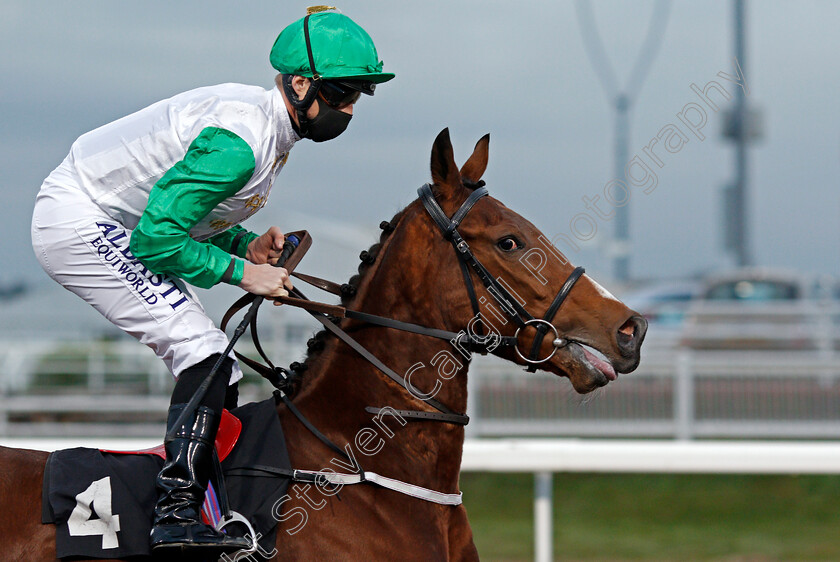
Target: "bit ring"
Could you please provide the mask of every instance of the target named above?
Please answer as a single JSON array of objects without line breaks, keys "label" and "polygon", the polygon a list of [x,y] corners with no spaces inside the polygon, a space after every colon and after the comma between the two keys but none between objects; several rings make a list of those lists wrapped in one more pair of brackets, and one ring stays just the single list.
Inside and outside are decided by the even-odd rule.
[{"label": "bit ring", "polygon": [[521,329],[529,325],[538,324],[545,324],[554,332],[554,341],[560,340],[559,335],[556,327],[548,321],[543,319],[533,318],[526,322],[516,330],[514,337],[517,341],[517,345],[514,346],[515,352],[522,360],[531,365],[535,365],[543,363],[551,359],[559,348],[556,344],[552,352],[547,357],[538,360],[534,360],[524,356],[520,350],[518,344],[518,339]]}]

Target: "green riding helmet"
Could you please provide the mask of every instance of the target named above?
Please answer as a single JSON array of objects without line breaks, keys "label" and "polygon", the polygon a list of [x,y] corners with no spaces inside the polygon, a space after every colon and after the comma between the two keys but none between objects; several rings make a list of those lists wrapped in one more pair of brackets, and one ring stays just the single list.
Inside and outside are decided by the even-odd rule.
[{"label": "green riding helmet", "polygon": [[[273,67],[283,74],[303,76],[310,78],[316,77],[324,79],[346,79],[363,81],[376,84],[386,82],[394,77],[393,73],[382,72],[383,63],[379,58],[373,41],[366,31],[347,16],[334,12],[317,12],[300,19],[289,25],[280,33],[271,50],[270,61]],[[307,47],[306,31],[307,30],[312,59],[310,63],[310,52]]]}]

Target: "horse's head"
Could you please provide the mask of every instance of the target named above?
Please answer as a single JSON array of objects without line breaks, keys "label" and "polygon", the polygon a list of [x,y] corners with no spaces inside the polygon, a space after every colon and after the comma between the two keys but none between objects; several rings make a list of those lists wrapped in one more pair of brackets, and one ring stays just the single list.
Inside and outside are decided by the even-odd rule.
[{"label": "horse's head", "polygon": [[[482,195],[480,180],[487,166],[489,134],[478,142],[472,155],[459,171],[455,162],[448,130],[443,130],[432,147],[431,166],[433,185],[422,201],[427,211],[420,236],[428,245],[424,255],[437,263],[425,272],[435,276],[436,296],[444,321],[455,329],[470,325],[474,332],[479,330],[475,317],[476,307],[480,311],[486,339],[494,354],[516,362],[568,377],[577,393],[589,392],[638,367],[641,347],[647,327],[646,321],[586,275],[581,275],[534,225],[492,197]],[[474,285],[474,298],[467,298],[469,292],[465,284]],[[512,343],[516,335],[516,345],[493,345],[494,341]],[[444,212],[435,218],[435,205]],[[454,217],[460,221],[453,227],[450,220]],[[471,279],[465,282],[465,270]]]}]

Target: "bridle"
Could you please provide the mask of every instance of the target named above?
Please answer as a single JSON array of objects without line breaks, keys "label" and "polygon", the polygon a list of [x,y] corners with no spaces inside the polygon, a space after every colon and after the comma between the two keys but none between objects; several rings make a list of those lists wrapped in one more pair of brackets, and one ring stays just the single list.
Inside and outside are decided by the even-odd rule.
[{"label": "bridle", "polygon": [[[446,239],[452,244],[459,262],[475,318],[480,318],[479,304],[470,272],[470,267],[475,272],[487,290],[507,315],[518,327],[512,340],[503,340],[499,343],[511,344],[517,355],[528,364],[528,371],[533,373],[538,365],[551,359],[557,350],[569,344],[569,340],[560,336],[552,321],[557,312],[576,283],[585,272],[584,267],[576,267],[562,285],[543,318],[534,318],[498,279],[494,278],[475,256],[467,243],[458,231],[458,227],[475,204],[489,193],[482,180],[477,183],[465,182],[466,186],[474,188],[465,201],[451,218],[447,217],[435,198],[430,184],[425,184],[418,189],[421,202]],[[517,343],[521,331],[528,326],[534,326],[537,332],[527,357],[521,352]],[[549,330],[553,331],[553,349],[549,355],[543,358],[538,357],[540,347]],[[479,337],[483,334],[482,324],[478,324]]]},{"label": "bridle", "polygon": [[[490,273],[472,252],[468,244],[457,229],[476,202],[489,193],[482,181],[477,184],[465,183],[474,190],[450,219],[436,201],[430,184],[423,185],[418,191],[422,204],[456,252],[476,321],[475,334],[470,330],[457,333],[415,324],[309,300],[296,288],[291,290],[291,296],[278,298],[282,303],[305,309],[329,331],[353,349],[384,374],[407,389],[412,396],[435,409],[438,413],[421,410],[395,410],[404,418],[466,425],[469,420],[467,415],[458,413],[431,397],[421,397],[422,393],[413,387],[407,379],[395,372],[361,345],[333,320],[347,317],[367,324],[376,325],[445,340],[470,352],[487,353],[499,346],[514,348],[518,356],[529,365],[527,371],[534,372],[537,366],[551,359],[557,350],[569,344],[570,340],[560,336],[552,320],[576,283],[584,273],[584,268],[576,267],[565,281],[542,319],[532,316],[501,282]],[[251,319],[251,335],[256,349],[266,362],[267,366],[236,352],[237,357],[272,383],[291,412],[320,439],[332,447],[331,443],[299,413],[287,396],[293,371],[282,367],[275,367],[265,353],[257,336],[255,311]],[[479,304],[470,269],[476,273],[483,284],[504,312],[518,326],[514,336],[497,336],[491,340],[490,334],[484,334]],[[293,276],[321,289],[338,295],[342,295],[342,286],[330,281],[292,271]],[[524,355],[517,345],[520,332],[528,326],[534,326],[537,333],[528,355]],[[225,315],[221,325],[222,331],[234,314],[256,299],[255,295],[247,294],[234,303]],[[553,332],[553,350],[547,357],[538,358],[540,347],[549,330]],[[377,415],[385,408],[367,407],[365,411]],[[294,264],[299,263],[301,255],[297,254]]]}]

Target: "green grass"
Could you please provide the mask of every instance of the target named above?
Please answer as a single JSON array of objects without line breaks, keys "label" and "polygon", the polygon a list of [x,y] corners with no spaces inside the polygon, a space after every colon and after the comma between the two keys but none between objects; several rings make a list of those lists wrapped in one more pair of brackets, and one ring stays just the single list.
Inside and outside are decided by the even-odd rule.
[{"label": "green grass", "polygon": [[[840,476],[766,476],[734,475],[728,476],[592,474],[556,474],[554,480],[554,552],[556,560],[629,561],[633,560],[682,561],[701,560],[734,561],[840,560]],[[464,474],[460,483],[482,561],[524,561],[533,559],[533,476],[526,474]]]}]

